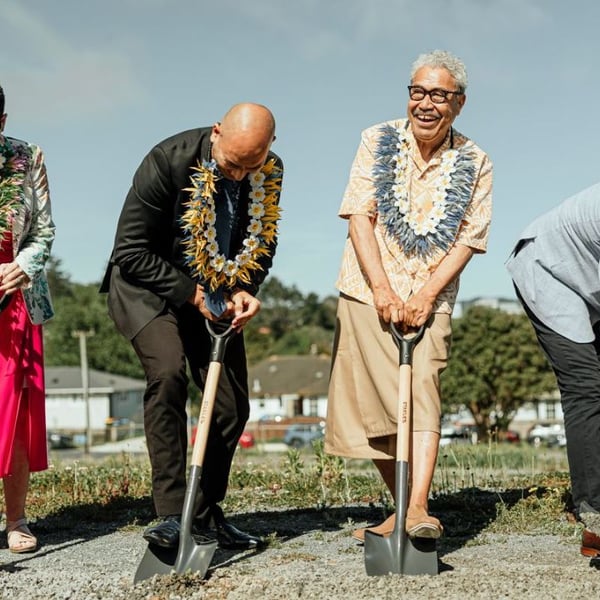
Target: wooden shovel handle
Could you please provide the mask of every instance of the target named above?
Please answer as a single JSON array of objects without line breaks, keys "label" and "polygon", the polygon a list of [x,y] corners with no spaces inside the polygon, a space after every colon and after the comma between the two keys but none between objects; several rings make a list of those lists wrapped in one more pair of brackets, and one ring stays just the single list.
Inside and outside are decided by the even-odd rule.
[{"label": "wooden shovel handle", "polygon": [[412,405],[412,368],[410,364],[404,364],[400,366],[399,373],[398,418],[398,435],[396,447],[396,460],[401,461],[408,462],[410,449],[410,433]]},{"label": "wooden shovel handle", "polygon": [[393,322],[390,329],[394,340],[400,351],[399,362],[398,410],[397,414],[398,426],[396,449],[396,461],[408,462],[410,450],[412,399],[412,356],[414,347],[422,337],[425,329],[425,324],[412,333],[403,335]]},{"label": "wooden shovel handle", "polygon": [[191,459],[191,466],[202,466],[204,461],[208,439],[209,432],[217,391],[225,349],[227,342],[236,331],[230,326],[219,334],[210,323],[207,319],[206,326],[212,339],[211,352],[211,359],[203,392],[200,413],[196,432],[196,436]]}]

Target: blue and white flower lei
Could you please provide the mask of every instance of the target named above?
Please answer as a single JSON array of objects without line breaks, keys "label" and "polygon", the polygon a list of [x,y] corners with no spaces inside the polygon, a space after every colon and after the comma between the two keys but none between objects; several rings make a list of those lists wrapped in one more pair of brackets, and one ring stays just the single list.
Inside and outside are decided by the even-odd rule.
[{"label": "blue and white flower lei", "polygon": [[409,143],[405,127],[397,128],[389,124],[384,124],[381,128],[381,133],[375,153],[375,163],[373,167],[373,174],[378,213],[388,235],[401,246],[406,255],[411,256],[427,257],[440,250],[447,251],[453,243],[472,195],[476,172],[475,154],[469,144],[457,149],[451,148],[442,153],[440,172],[431,210],[422,220],[416,220],[416,213],[411,213],[410,208],[408,173],[408,163],[410,155]]}]

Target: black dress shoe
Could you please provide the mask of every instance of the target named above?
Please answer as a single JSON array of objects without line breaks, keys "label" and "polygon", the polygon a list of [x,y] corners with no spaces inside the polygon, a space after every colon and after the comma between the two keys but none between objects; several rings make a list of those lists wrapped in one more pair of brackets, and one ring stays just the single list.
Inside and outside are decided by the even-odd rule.
[{"label": "black dress shoe", "polygon": [[180,529],[180,515],[170,515],[162,518],[161,522],[146,528],[143,534],[143,538],[148,542],[155,545],[166,548],[177,548],[179,543]]},{"label": "black dress shoe", "polygon": [[216,504],[212,510],[212,516],[216,531],[216,535],[219,546],[226,549],[240,549],[242,550],[263,548],[266,544],[262,538],[243,532],[226,520],[220,507]]},{"label": "black dress shoe", "polygon": [[226,549],[255,549],[264,547],[265,543],[263,539],[241,531],[227,521],[216,524],[216,535],[219,546]]}]

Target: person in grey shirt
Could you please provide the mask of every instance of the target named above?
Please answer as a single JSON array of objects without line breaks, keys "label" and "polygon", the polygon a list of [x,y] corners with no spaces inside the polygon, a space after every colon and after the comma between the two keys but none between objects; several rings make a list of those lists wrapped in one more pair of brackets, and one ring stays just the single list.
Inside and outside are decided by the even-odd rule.
[{"label": "person in grey shirt", "polygon": [[576,516],[585,525],[580,553],[593,557],[600,555],[600,231],[600,183],[569,198],[552,210],[533,221],[521,235],[506,264],[514,283],[520,301],[535,330],[539,342],[555,373],[563,407],[573,502]]}]

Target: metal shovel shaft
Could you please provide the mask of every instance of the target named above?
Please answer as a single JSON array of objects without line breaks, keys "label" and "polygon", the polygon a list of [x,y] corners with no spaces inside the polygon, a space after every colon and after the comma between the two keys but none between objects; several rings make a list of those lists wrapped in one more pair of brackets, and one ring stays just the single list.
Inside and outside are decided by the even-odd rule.
[{"label": "metal shovel shaft", "polygon": [[203,544],[197,544],[192,535],[195,502],[202,473],[202,466],[205,456],[211,419],[214,407],[218,383],[222,367],[221,362],[214,361],[210,363],[204,389],[195,442],[192,454],[190,470],[183,508],[178,552],[174,570],[179,574],[189,570],[200,573],[201,577],[205,576],[217,546],[217,542],[213,541]]},{"label": "metal shovel shaft", "polygon": [[192,534],[195,500],[202,472],[202,467],[198,465],[191,465],[183,510],[178,551],[174,567],[175,573],[180,574],[189,571],[198,572],[203,579],[207,572],[217,547],[217,540],[203,543],[197,543]]}]

